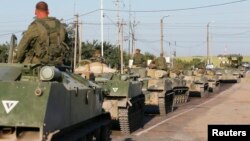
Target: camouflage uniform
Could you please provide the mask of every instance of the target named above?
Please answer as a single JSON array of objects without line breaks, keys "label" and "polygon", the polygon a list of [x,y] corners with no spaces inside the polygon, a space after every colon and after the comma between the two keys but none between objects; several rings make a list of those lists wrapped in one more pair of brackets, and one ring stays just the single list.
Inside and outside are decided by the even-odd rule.
[{"label": "camouflage uniform", "polygon": [[15,62],[18,62],[26,64],[37,64],[41,63],[48,64],[58,64],[56,65],[62,64],[67,54],[69,54],[69,49],[65,43],[67,38],[67,34],[65,29],[63,25],[55,18],[49,17],[47,18],[41,19],[37,19],[31,23],[20,42],[18,47],[17,58]]},{"label": "camouflage uniform", "polygon": [[101,56],[101,52],[98,50],[96,50],[93,55],[94,56],[89,59],[93,62],[96,62],[105,63],[105,59],[102,57]]},{"label": "camouflage uniform", "polygon": [[135,65],[137,67],[144,67],[145,65],[144,57],[143,54],[139,53],[136,53],[133,58],[133,65]]},{"label": "camouflage uniform", "polygon": [[105,63],[105,61],[103,57],[91,57],[90,59],[92,62],[96,62]]},{"label": "camouflage uniform", "polygon": [[157,69],[163,70],[167,70],[167,66],[166,59],[163,57],[162,56],[158,57],[155,61],[155,62]]}]

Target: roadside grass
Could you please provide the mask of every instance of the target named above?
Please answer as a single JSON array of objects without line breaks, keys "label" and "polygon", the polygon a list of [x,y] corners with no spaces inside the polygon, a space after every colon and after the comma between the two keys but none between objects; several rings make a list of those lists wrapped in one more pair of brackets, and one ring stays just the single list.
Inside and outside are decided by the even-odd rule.
[{"label": "roadside grass", "polygon": [[[208,58],[205,56],[192,56],[188,57],[176,57],[176,59],[182,59],[180,60],[190,61],[194,58],[200,58],[201,60],[205,60]],[[213,56],[211,59],[213,64],[216,66],[219,66],[220,62],[219,58],[217,56]],[[243,62],[250,62],[250,56],[243,56]]]}]

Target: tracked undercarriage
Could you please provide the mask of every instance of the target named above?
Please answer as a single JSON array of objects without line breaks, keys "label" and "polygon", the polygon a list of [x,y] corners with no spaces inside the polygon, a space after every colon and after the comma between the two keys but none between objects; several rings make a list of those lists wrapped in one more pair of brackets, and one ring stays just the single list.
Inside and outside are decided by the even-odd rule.
[{"label": "tracked undercarriage", "polygon": [[118,116],[120,128],[122,133],[125,134],[129,134],[139,128],[143,126],[142,125],[144,114],[145,105],[144,103],[145,99],[144,96],[141,96],[131,99],[131,106],[125,107],[119,107],[118,110]]},{"label": "tracked undercarriage", "polygon": [[147,73],[147,75],[150,77],[143,83],[145,84],[144,91],[146,108],[146,112],[149,113],[154,113],[155,109],[159,112],[160,115],[165,115],[173,111],[175,93],[172,87],[172,83],[170,79],[165,75],[166,73],[165,71],[159,70],[149,69]]},{"label": "tracked undercarriage", "polygon": [[172,82],[173,91],[175,92],[174,103],[175,106],[179,104],[182,104],[187,102],[189,97],[189,89],[186,85],[186,81],[182,78],[184,77],[178,75],[177,77],[177,75],[173,73],[173,74],[170,75],[170,79]]},{"label": "tracked undercarriage", "polygon": [[141,82],[137,80],[139,76],[135,75],[115,73],[117,71],[106,67],[108,66],[104,64],[99,62],[91,62],[83,66],[79,67],[78,72],[84,76],[89,76],[90,79],[98,84],[102,87],[104,96],[103,109],[111,114],[111,117],[114,122],[112,123],[118,123],[115,121],[118,121],[120,129],[123,134],[129,134],[142,126],[144,113],[144,105],[145,98],[142,92],[142,86]]}]

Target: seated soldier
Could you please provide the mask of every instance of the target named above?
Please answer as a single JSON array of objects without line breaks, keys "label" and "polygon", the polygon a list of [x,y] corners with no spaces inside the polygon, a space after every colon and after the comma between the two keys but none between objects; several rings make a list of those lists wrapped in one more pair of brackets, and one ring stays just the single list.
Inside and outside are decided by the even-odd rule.
[{"label": "seated soldier", "polygon": [[67,33],[65,28],[63,24],[57,19],[52,17],[49,17],[49,11],[47,3],[46,3],[42,1],[36,4],[36,7],[35,12],[36,18],[30,25],[28,29],[24,34],[18,46],[17,59],[13,62],[17,62],[27,64],[41,64],[39,63],[46,64],[59,65],[63,64],[65,60],[68,57],[69,53],[70,55],[68,46],[66,44],[67,37]]},{"label": "seated soldier", "polygon": [[101,56],[101,52],[98,50],[97,49],[94,53],[93,57],[92,57],[89,59],[93,62],[97,62],[104,63],[105,62],[103,57]]},{"label": "seated soldier", "polygon": [[167,70],[167,63],[165,57],[163,56],[163,52],[162,54],[161,52],[160,57],[158,57],[155,61],[157,69],[162,70]]},{"label": "seated soldier", "polygon": [[137,67],[145,67],[145,64],[144,55],[140,53],[140,49],[136,49],[135,53],[133,57],[133,65]]}]

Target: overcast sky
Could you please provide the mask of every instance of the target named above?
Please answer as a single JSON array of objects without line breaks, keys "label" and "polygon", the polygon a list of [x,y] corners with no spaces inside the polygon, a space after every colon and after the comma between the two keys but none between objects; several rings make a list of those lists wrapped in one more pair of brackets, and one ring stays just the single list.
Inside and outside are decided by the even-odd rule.
[{"label": "overcast sky", "polygon": [[[164,19],[164,50],[168,56],[175,49],[178,56],[206,55],[207,48],[206,39],[207,25],[210,21],[209,27],[210,33],[210,41],[212,55],[227,53],[239,53],[245,55],[250,55],[250,0],[240,0],[236,3],[225,5],[189,10],[174,10],[177,9],[182,9],[209,6],[237,1],[238,0],[120,0],[120,10],[124,10],[119,13],[121,19],[123,19],[125,24],[124,29],[124,35],[126,40],[129,35],[129,12],[127,11],[131,5],[131,18],[135,23],[135,30],[136,48],[140,48],[144,52],[150,52],[156,55],[160,54],[160,19],[164,16],[170,15]],[[100,10],[100,0],[45,0],[49,5],[50,15],[58,18],[66,20],[66,23],[72,23],[74,14],[78,13],[80,15],[96,10],[95,12],[79,17],[83,24],[83,37],[84,41],[100,40]],[[0,27],[0,43],[9,42],[11,33],[16,33],[20,41],[22,31],[26,30],[28,26],[32,21],[34,16],[34,8],[38,0],[27,0],[23,1],[11,0],[1,0]],[[116,0],[104,0],[104,9],[109,9],[104,11],[105,15],[104,20],[104,40],[115,44],[117,39],[116,37],[117,31],[116,25],[117,21]],[[125,50],[128,50],[128,41],[124,40]]]}]

